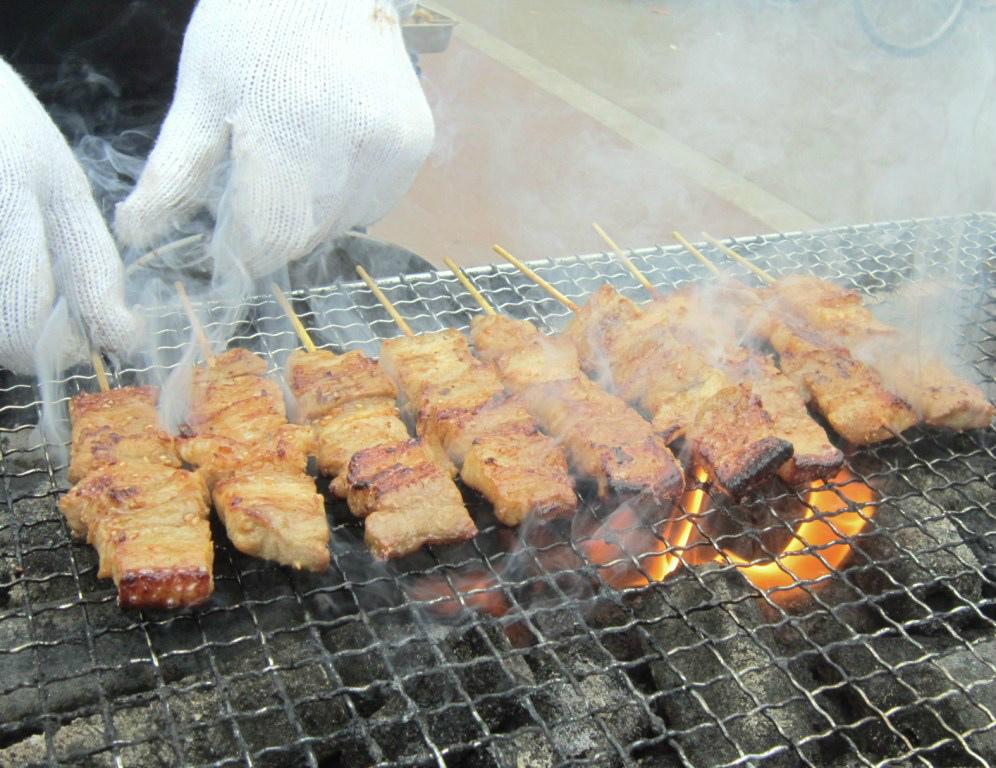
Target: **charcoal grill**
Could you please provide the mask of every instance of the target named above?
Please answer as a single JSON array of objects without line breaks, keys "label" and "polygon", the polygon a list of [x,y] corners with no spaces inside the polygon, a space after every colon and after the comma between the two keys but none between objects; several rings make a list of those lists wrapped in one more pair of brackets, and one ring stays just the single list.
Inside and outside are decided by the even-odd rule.
[{"label": "charcoal grill", "polygon": [[[627,566],[646,575],[650,554],[622,549],[616,562],[592,561],[581,522],[571,529],[534,526],[519,536],[497,524],[484,503],[467,491],[481,535],[464,545],[432,548],[388,566],[371,563],[359,527],[340,503],[329,502],[334,551],[331,571],[321,576],[298,574],[238,554],[216,530],[216,596],[200,610],[175,613],[120,611],[110,581],[97,581],[95,552],[71,540],[55,503],[66,486],[64,460],[32,430],[41,410],[33,383],[8,379],[0,391],[4,512],[0,513],[0,765],[368,765],[529,766],[566,765],[986,765],[996,763],[996,529],[994,429],[955,435],[920,429],[884,446],[848,453],[848,469],[880,495],[873,521],[847,541],[854,553],[845,569],[801,586],[808,594],[790,604],[752,586],[731,561],[705,562],[695,552],[723,550],[733,540],[757,559],[771,558],[771,541],[790,537],[792,519],[779,511],[803,498],[784,486],[770,487],[737,509],[717,499],[695,518],[695,547],[679,551],[667,548],[664,521],[633,522],[685,563],[663,581],[628,589],[605,585],[606,566]],[[950,296],[961,327],[955,355],[970,364],[990,398],[994,396],[996,215],[982,214],[746,238],[737,249],[775,275],[805,272],[838,281],[871,295],[888,295],[922,269],[967,286]],[[362,283],[295,292],[296,306],[319,343],[370,352],[399,331]],[[386,293],[418,332],[467,326],[477,306],[449,272],[433,272],[380,281]],[[224,306],[202,307],[209,329],[263,353],[276,372],[297,341],[272,298],[258,297],[237,321]],[[467,270],[499,310],[554,330],[564,327],[568,313],[510,267],[492,266]],[[640,288],[609,254],[536,262],[535,269],[567,295],[580,300],[607,280],[641,301]],[[655,246],[634,252],[636,265],[663,291],[710,276],[680,248]],[[116,373],[117,384],[153,380],[178,360],[188,321],[179,314],[167,317],[156,363]],[[66,396],[97,387],[91,370],[78,368],[65,379]],[[582,518],[597,523],[612,513],[583,492]]]}]

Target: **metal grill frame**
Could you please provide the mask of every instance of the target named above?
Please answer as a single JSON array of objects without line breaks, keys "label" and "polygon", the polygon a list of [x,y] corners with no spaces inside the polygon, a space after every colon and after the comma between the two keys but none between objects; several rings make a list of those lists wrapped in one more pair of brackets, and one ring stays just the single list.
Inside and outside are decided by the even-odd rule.
[{"label": "metal grill frame", "polygon": [[[458,547],[430,548],[401,565],[371,566],[359,525],[339,506],[332,512],[333,564],[327,576],[300,575],[240,555],[215,531],[217,596],[201,610],[177,613],[120,612],[109,580],[95,580],[96,554],[71,538],[55,502],[66,486],[64,459],[31,431],[41,411],[34,383],[17,380],[0,389],[0,459],[4,509],[0,521],[0,610],[0,703],[37,692],[35,712],[18,722],[0,724],[0,747],[34,738],[42,763],[131,764],[138,748],[163,747],[166,762],[187,763],[202,756],[189,742],[202,737],[224,743],[202,763],[215,766],[298,762],[317,766],[347,742],[373,764],[465,765],[477,752],[504,749],[531,735],[547,746],[555,763],[569,765],[635,764],[656,752],[689,765],[703,764],[684,739],[717,731],[735,755],[715,764],[733,766],[780,758],[816,766],[815,750],[829,738],[841,739],[856,761],[870,766],[907,760],[927,764],[939,749],[951,747],[985,765],[971,738],[996,729],[993,713],[978,694],[996,683],[996,664],[977,650],[996,637],[992,593],[996,558],[986,564],[943,542],[936,547],[962,564],[939,578],[955,595],[949,610],[936,610],[920,593],[938,579],[907,583],[893,579],[875,596],[861,592],[861,573],[883,570],[883,562],[858,562],[833,578],[857,595],[852,601],[831,599],[820,584],[803,585],[810,594],[804,610],[786,610],[773,595],[716,596],[712,572],[685,566],[665,582],[634,590],[587,589],[601,571],[584,554],[584,538],[502,547],[502,527],[478,504],[479,538]],[[955,354],[973,367],[990,399],[994,394],[996,307],[991,260],[996,254],[996,214],[975,214],[739,239],[736,248],[776,276],[805,271],[875,296],[907,281],[917,265],[977,287],[963,309],[966,328]],[[906,485],[908,497],[926,500],[937,520],[953,522],[966,540],[996,551],[996,513],[961,489],[996,479],[996,429],[954,437],[919,429],[906,440],[861,452],[848,464],[858,478],[877,487]],[[962,730],[937,719],[946,735],[938,743],[916,744],[895,722],[905,713],[884,710],[866,697],[868,716],[841,724],[823,701],[837,689],[877,679],[904,686],[903,673],[929,667],[950,683],[935,700],[911,689],[915,707],[935,708],[957,696],[979,709],[983,724]],[[365,285],[358,282],[291,293],[318,345],[376,353],[380,340],[400,333]],[[441,271],[377,281],[416,332],[468,327],[478,307],[450,272]],[[203,306],[208,332],[265,354],[275,375],[297,341],[274,299],[263,296],[249,301],[250,318],[231,319],[241,307]],[[497,309],[554,331],[566,325],[568,312],[508,265],[469,268],[465,270]],[[566,689],[585,701],[587,674],[569,659],[578,642],[602,660],[598,673],[612,677],[643,727],[638,738],[622,739],[612,724],[617,704],[593,704],[578,714],[544,716],[545,699]],[[581,301],[607,280],[639,302],[643,290],[608,253],[529,263],[567,296]],[[630,253],[641,270],[663,291],[711,276],[679,247],[655,246]],[[919,657],[895,666],[872,649],[877,668],[863,679],[837,664],[835,650],[885,637],[898,637],[919,649]],[[812,687],[795,678],[771,633],[800,632],[810,655],[840,674],[841,682]],[[703,605],[728,617],[730,632],[715,637],[694,626],[686,608],[670,599],[683,582],[711,596]],[[687,692],[709,716],[679,734],[660,712],[661,700]],[[783,741],[760,753],[743,748],[735,731],[748,718],[769,722]],[[792,697],[775,701],[756,695],[749,681],[769,665],[787,673]],[[824,725],[799,738],[783,729],[776,712],[796,702],[807,706]],[[900,745],[893,755],[867,757],[856,735],[871,719]],[[164,317],[161,353],[178,361],[190,329],[185,316]],[[703,651],[723,670],[712,680],[689,680],[675,659]],[[572,726],[600,734],[599,747],[581,757],[564,749],[558,731]],[[979,680],[960,681],[943,666],[942,655],[964,651],[987,672]],[[729,683],[752,704],[726,715],[712,712],[709,690]],[[102,731],[85,749],[66,748],[59,733],[82,717]],[[715,649],[738,638],[759,649],[758,664],[737,668]],[[686,624],[695,641],[669,647],[652,630],[664,616]],[[841,617],[851,608],[873,611],[883,625],[876,636],[861,636]],[[428,707],[412,689],[439,673],[452,699]],[[159,363],[115,372],[115,386],[160,378],[170,366]],[[649,689],[639,681],[649,664],[669,664],[678,682],[671,688]],[[845,639],[828,643],[811,641],[803,628],[814,616],[838,625]],[[342,710],[338,729],[317,734],[304,713],[312,706]],[[466,681],[483,665],[496,668],[508,685],[502,690],[478,692]],[[383,673],[363,686],[343,679],[344,664],[374,660]],[[934,489],[962,495],[966,506],[955,511],[923,494],[918,474],[934,478]],[[453,594],[429,599],[412,597],[411,578],[443,579]],[[505,731],[486,710],[513,701],[525,713],[516,727]],[[94,688],[85,706],[60,710],[62,687],[76,683]],[[481,651],[471,660],[455,660],[447,638],[468,632]],[[481,616],[472,606],[496,592],[510,608],[501,619]],[[97,386],[92,372],[80,368],[65,379],[66,397]],[[926,616],[898,622],[884,606],[891,599],[907,600]],[[201,721],[188,721],[184,698],[201,696],[217,704]],[[326,635],[348,630],[370,640],[359,648],[330,648]],[[133,667],[147,682],[143,689],[121,693],[113,675]],[[80,669],[60,671],[48,662],[70,646],[79,647]],[[547,658],[548,678],[524,685],[519,666]],[[881,500],[897,507],[904,526],[923,530],[932,520],[902,513],[904,493]],[[440,736],[440,722],[464,717],[468,736],[452,742]],[[622,636],[639,638],[641,654],[620,659],[610,648]],[[743,604],[760,600],[769,619],[758,627],[742,619]],[[432,609],[455,600],[463,609],[455,625],[434,618]],[[486,573],[492,583],[467,589],[460,575],[470,567]],[[506,643],[492,630],[513,625],[529,639],[520,645]],[[371,717],[366,701],[396,701],[392,714]],[[724,547],[693,517],[699,546]],[[402,657],[407,652],[428,654],[425,669],[408,669]],[[268,701],[247,707],[242,688],[268,691]],[[319,678],[318,690],[300,696],[299,672]],[[958,591],[965,578],[987,590],[981,601]],[[949,644],[941,654],[922,634],[927,624]],[[602,521],[611,512],[585,498],[585,514]],[[563,636],[549,627],[564,615],[576,630]],[[145,648],[141,657],[112,652],[117,639],[125,646]],[[644,552],[620,558],[646,575]],[[649,594],[660,609],[648,618],[637,606]],[[936,552],[900,550],[916,566]],[[874,525],[847,541],[860,553]],[[607,626],[595,615],[607,604],[617,615]],[[802,495],[783,487],[768,503]],[[279,724],[268,739],[257,734],[270,719]],[[158,726],[136,730],[132,718]],[[572,567],[551,566],[551,553]],[[729,271],[750,281],[747,271],[733,266]],[[662,541],[663,520],[651,532]]]}]

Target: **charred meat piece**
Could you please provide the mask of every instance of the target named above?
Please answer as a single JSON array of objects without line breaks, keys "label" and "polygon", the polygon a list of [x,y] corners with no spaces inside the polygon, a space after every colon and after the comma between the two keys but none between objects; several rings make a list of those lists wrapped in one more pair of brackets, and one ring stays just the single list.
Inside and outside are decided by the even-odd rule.
[{"label": "charred meat piece", "polygon": [[749,388],[734,382],[718,361],[708,360],[695,348],[678,340],[658,312],[646,313],[607,283],[578,311],[568,330],[586,370],[595,375],[604,364],[613,386],[620,396],[651,414],[654,429],[669,442],[683,435],[697,458],[720,486],[733,495],[741,495],[751,486],[771,476],[792,454],[792,444],[775,432],[773,423]]},{"label": "charred meat piece", "polygon": [[324,570],[329,564],[328,544],[329,532],[322,497],[316,493],[313,480],[305,473],[306,457],[312,450],[313,437],[310,430],[287,423],[281,390],[275,382],[263,377],[266,362],[247,350],[232,349],[195,371],[191,410],[181,443],[186,458],[203,466],[212,484],[213,503],[234,545],[241,551],[299,569]]},{"label": "charred meat piece", "polygon": [[772,422],[774,433],[792,443],[793,447],[793,456],[778,468],[778,476],[789,485],[799,485],[821,479],[825,480],[835,476],[843,464],[844,454],[831,443],[824,429],[810,415],[807,407],[797,387],[789,378],[776,368],[768,357],[755,354],[745,366],[747,372],[741,380],[748,384],[752,393]]},{"label": "charred meat piece", "polygon": [[843,464],[843,453],[832,444],[823,427],[813,419],[797,387],[767,357],[757,353],[748,353],[741,345],[745,324],[744,300],[753,307],[754,297],[733,283],[721,283],[705,289],[700,286],[683,288],[647,306],[644,316],[657,318],[684,344],[709,351],[710,361],[731,381],[748,386],[758,406],[765,415],[772,435],[793,445],[793,454],[778,470],[778,476],[791,485],[832,478]]},{"label": "charred meat piece", "polygon": [[171,436],[159,427],[156,409],[158,390],[152,387],[126,387],[99,393],[82,393],[72,399],[69,405],[72,435],[71,454],[68,478],[71,483],[76,483],[93,470],[125,461],[146,462],[176,467],[180,465]]},{"label": "charred meat piece", "polygon": [[761,478],[770,477],[792,456],[793,448],[792,444],[771,434],[771,422],[749,385],[741,384],[723,388],[710,397],[704,404],[698,404],[693,421],[687,432],[695,438],[690,441],[698,465],[705,467],[713,480],[731,496],[740,496]]},{"label": "charred meat piece", "polygon": [[418,440],[408,440],[397,443],[368,448],[352,455],[347,472],[348,504],[353,514],[365,518],[365,541],[375,556],[383,559],[399,557],[412,553],[427,544],[445,544],[467,540],[476,535],[477,530],[465,507],[460,493],[451,478],[433,462]]},{"label": "charred meat piece", "polygon": [[112,578],[118,589],[118,603],[124,607],[149,608],[172,608],[195,605],[207,599],[213,591],[213,549],[208,519],[208,491],[199,474],[156,463],[123,461],[93,470],[60,500],[60,507],[74,533],[85,536],[99,554],[99,578]]}]

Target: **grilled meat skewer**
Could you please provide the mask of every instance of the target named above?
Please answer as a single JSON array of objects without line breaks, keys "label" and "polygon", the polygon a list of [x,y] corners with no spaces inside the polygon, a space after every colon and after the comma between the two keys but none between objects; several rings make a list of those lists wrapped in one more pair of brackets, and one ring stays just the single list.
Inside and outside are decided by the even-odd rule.
[{"label": "grilled meat skewer", "polygon": [[579,473],[596,481],[601,496],[613,493],[646,497],[659,504],[671,501],[682,492],[684,485],[682,469],[664,443],[645,420],[620,400],[595,385],[582,373],[574,347],[564,338],[548,339],[529,323],[497,315],[474,317],[471,331],[476,353],[484,360],[495,365],[507,387],[520,398],[541,429],[561,441],[572,464]]},{"label": "grilled meat skewer", "polygon": [[653,428],[669,442],[684,435],[698,464],[707,470],[714,481],[732,495],[742,495],[748,488],[772,475],[792,457],[793,445],[781,435],[749,382],[734,380],[722,367],[713,364],[691,346],[678,340],[658,313],[647,313],[606,283],[576,313],[566,332],[578,350],[583,367],[595,376],[604,365],[615,389],[624,400],[637,404],[652,416]]},{"label": "grilled meat skewer", "polygon": [[797,318],[800,325],[813,332],[835,340],[853,356],[875,370],[895,394],[909,404],[923,422],[930,426],[960,430],[988,427],[996,411],[979,388],[955,374],[937,355],[922,356],[898,330],[877,320],[858,294],[816,277],[794,276],[778,280],[763,292],[780,316],[787,318]]},{"label": "grilled meat skewer", "polygon": [[734,311],[725,311],[721,296],[707,302],[699,285],[677,290],[641,307],[649,322],[655,319],[682,343],[695,348],[710,350],[711,362],[733,381],[748,388],[769,422],[772,433],[793,444],[793,456],[778,468],[777,473],[788,484],[795,485],[833,477],[843,464],[843,453],[831,443],[824,429],[812,418],[796,384],[779,370],[768,356],[747,350],[741,343],[743,333]]},{"label": "grilled meat skewer", "polygon": [[330,563],[328,525],[322,497],[315,492],[314,482],[305,471],[313,440],[310,429],[287,423],[282,395],[276,383],[264,377],[266,362],[248,350],[233,348],[194,371],[191,412],[177,445],[181,456],[204,470],[216,509],[233,544],[242,552],[303,570],[324,571]]},{"label": "grilled meat skewer", "polygon": [[346,499],[352,514],[364,518],[366,543],[377,558],[392,558],[409,554],[428,544],[453,543],[471,538],[478,532],[452,479],[436,462],[420,441],[412,440],[395,404],[397,389],[377,363],[356,350],[340,355],[318,348],[312,352],[294,351],[287,362],[287,379],[298,404],[298,419],[311,424],[316,434],[319,471],[334,478],[331,488],[335,494]]},{"label": "grilled meat skewer", "polygon": [[408,411],[415,416],[418,432],[440,461],[449,461],[459,468],[463,482],[481,492],[494,506],[496,517],[505,525],[517,525],[531,515],[545,517],[570,516],[576,509],[576,495],[565,457],[555,441],[538,431],[529,412],[517,398],[510,396],[492,368],[473,357],[466,338],[459,332],[451,329],[437,333],[401,337],[383,342],[380,363],[402,391]]},{"label": "grilled meat skewer", "polygon": [[150,387],[128,387],[94,394],[83,393],[69,402],[73,437],[69,477],[76,484],[58,503],[74,535],[83,536],[97,549],[99,560],[98,578],[112,578],[118,589],[118,602],[122,607],[150,608],[172,608],[195,605],[207,599],[213,591],[213,547],[211,539],[207,488],[200,474],[182,470],[171,437],[158,427],[156,409],[158,391]]}]

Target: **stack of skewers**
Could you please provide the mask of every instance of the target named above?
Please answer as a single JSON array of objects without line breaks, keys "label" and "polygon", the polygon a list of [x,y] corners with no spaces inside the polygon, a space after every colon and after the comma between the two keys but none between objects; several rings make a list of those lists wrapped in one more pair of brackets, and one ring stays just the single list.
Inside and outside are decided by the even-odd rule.
[{"label": "stack of skewers", "polygon": [[[279,386],[265,376],[266,364],[250,351],[234,349],[214,358],[188,306],[207,363],[194,372],[193,407],[181,437],[174,439],[157,428],[154,389],[131,388],[79,396],[70,405],[73,429],[70,481],[77,484],[60,502],[72,529],[98,547],[101,575],[114,578],[122,605],[168,607],[196,604],[210,596],[212,547],[207,519],[210,499],[236,549],[294,567],[322,571],[330,564],[325,504],[305,470],[310,455],[364,526],[367,545],[379,559],[405,556],[428,544],[459,542],[477,534],[454,477],[483,494],[504,525],[574,515],[577,505],[575,478],[592,483],[601,498],[630,502],[663,516],[684,488],[686,468],[735,498],[775,476],[790,486],[832,479],[845,457],[810,411],[815,409],[845,442],[862,446],[895,437],[917,423],[960,430],[988,426],[995,411],[980,391],[937,361],[915,361],[895,330],[878,322],[856,295],[814,278],[770,279],[762,290],[731,281],[687,288],[661,297],[603,231],[599,231],[654,299],[640,306],[606,284],[580,307],[501,248],[495,249],[575,312],[565,333],[548,337],[527,322],[499,316],[453,262],[446,263],[483,306],[467,337],[455,330],[416,335],[365,272],[360,273],[405,334],[384,342],[379,363],[358,352],[338,354],[316,348],[285,296],[275,289],[305,348],[292,353],[285,372],[301,424],[288,424]],[[733,321],[709,321],[707,296],[721,295]],[[691,462],[685,469],[673,455],[681,444]],[[684,245],[714,271],[719,271],[682,237]],[[768,344],[774,354],[765,354],[747,338]]]}]

